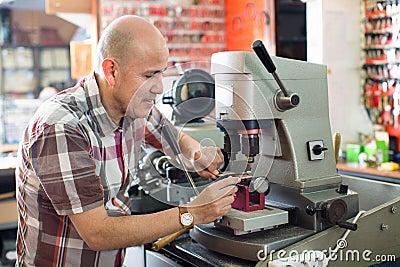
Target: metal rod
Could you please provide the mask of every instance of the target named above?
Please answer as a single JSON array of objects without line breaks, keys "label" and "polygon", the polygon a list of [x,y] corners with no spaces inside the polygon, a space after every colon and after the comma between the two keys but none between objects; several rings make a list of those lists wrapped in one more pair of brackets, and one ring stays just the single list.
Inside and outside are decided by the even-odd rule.
[{"label": "metal rod", "polygon": [[271,73],[273,76],[275,80],[279,86],[282,91],[284,95],[284,96],[289,97],[288,91],[286,89],[279,77],[277,73],[275,72]]},{"label": "metal rod", "polygon": [[197,197],[199,194],[199,192],[196,186],[183,161],[181,151],[174,135],[169,125],[165,124],[163,127],[164,131],[164,135],[174,154],[177,158],[179,163],[182,167],[184,171],[185,175],[193,190]]},{"label": "metal rod", "polygon": [[185,175],[191,186],[196,196],[200,195],[199,194],[199,192],[192,178],[187,169],[187,168],[184,163],[182,159],[182,154],[180,153],[176,155],[180,165],[183,167]]}]

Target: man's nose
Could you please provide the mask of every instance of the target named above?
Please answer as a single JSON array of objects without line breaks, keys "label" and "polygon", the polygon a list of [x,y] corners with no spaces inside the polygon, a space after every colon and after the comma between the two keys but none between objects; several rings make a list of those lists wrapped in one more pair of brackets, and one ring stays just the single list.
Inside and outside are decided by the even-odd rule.
[{"label": "man's nose", "polygon": [[151,93],[156,94],[162,94],[164,90],[162,80],[162,75],[155,75],[157,76],[153,77],[154,79],[153,83],[151,87]]}]

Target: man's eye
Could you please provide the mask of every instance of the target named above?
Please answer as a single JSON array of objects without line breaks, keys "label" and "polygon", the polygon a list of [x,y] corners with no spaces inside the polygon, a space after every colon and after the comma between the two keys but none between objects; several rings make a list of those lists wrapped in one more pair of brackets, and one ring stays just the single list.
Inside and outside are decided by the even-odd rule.
[{"label": "man's eye", "polygon": [[144,74],[143,76],[147,79],[149,79],[161,74],[165,71],[163,70],[161,71],[157,71],[152,73]]}]

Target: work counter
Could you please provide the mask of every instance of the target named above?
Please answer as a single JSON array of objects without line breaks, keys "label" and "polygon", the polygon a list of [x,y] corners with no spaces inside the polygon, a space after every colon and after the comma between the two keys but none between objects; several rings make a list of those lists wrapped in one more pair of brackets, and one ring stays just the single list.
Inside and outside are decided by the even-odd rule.
[{"label": "work counter", "polygon": [[[145,259],[154,264],[146,266],[196,266],[223,267],[256,266],[257,262],[253,262],[211,251],[201,244],[191,239],[189,234],[185,233],[158,252],[147,250]],[[359,195],[359,200],[360,210],[369,211],[383,204],[398,198],[400,194],[400,185],[398,184],[376,181],[369,179],[353,177],[347,175],[343,175],[343,180],[344,184],[348,185],[350,189],[356,191]],[[394,262],[384,262],[382,263],[376,262],[376,264],[371,266],[377,267],[400,266],[400,257]],[[375,170],[371,170],[365,174],[373,175],[374,178],[385,177],[383,173],[373,173]],[[346,166],[337,166],[342,169],[346,169],[360,174],[357,168],[347,169]],[[354,238],[356,232],[350,231],[348,239]],[[361,235],[359,240],[368,240],[368,236]],[[350,266],[369,266],[364,263],[357,265]],[[328,245],[325,247],[320,247],[320,249],[326,249]],[[348,266],[341,264],[334,266]],[[380,237],[385,236],[383,232]],[[353,243],[349,240],[349,244]],[[368,170],[362,170],[365,172]],[[169,261],[170,265],[167,264]]]},{"label": "work counter", "polygon": [[[173,261],[177,264],[173,266],[198,266],[221,267],[248,267],[255,266],[257,262],[249,261],[226,255],[209,250],[202,245],[192,240],[188,233],[185,233],[160,251],[160,254],[167,258],[173,259]],[[154,254],[150,253],[151,254],[147,253],[147,257],[154,258],[158,254]],[[162,264],[164,259],[160,258],[158,263]]]},{"label": "work counter", "polygon": [[400,184],[400,171],[381,171],[376,168],[369,167],[365,168],[360,168],[355,165],[348,164],[344,163],[338,163],[337,165],[338,173],[342,174],[343,175],[353,176],[362,178],[375,180],[380,181],[393,183],[398,184]]}]

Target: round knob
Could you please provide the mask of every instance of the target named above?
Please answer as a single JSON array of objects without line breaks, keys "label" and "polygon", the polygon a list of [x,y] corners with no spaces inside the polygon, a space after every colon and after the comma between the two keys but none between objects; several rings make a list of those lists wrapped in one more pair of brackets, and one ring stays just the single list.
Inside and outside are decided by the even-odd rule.
[{"label": "round knob", "polygon": [[307,214],[312,216],[313,215],[317,212],[317,210],[314,206],[308,205],[307,204],[306,211]]},{"label": "round knob", "polygon": [[294,93],[290,95],[290,102],[292,106],[297,106],[299,104],[300,100],[300,97],[296,94]]},{"label": "round knob", "polygon": [[347,214],[347,205],[345,201],[341,199],[337,199],[329,201],[328,202],[324,204],[323,209],[322,217],[327,219],[330,223],[335,224],[337,224],[337,222],[342,221]]},{"label": "round knob", "polygon": [[249,191],[252,192],[257,191],[255,192],[262,193],[267,193],[265,192],[269,191],[269,182],[267,178],[265,177],[255,177],[257,178],[253,178],[249,185]]}]

